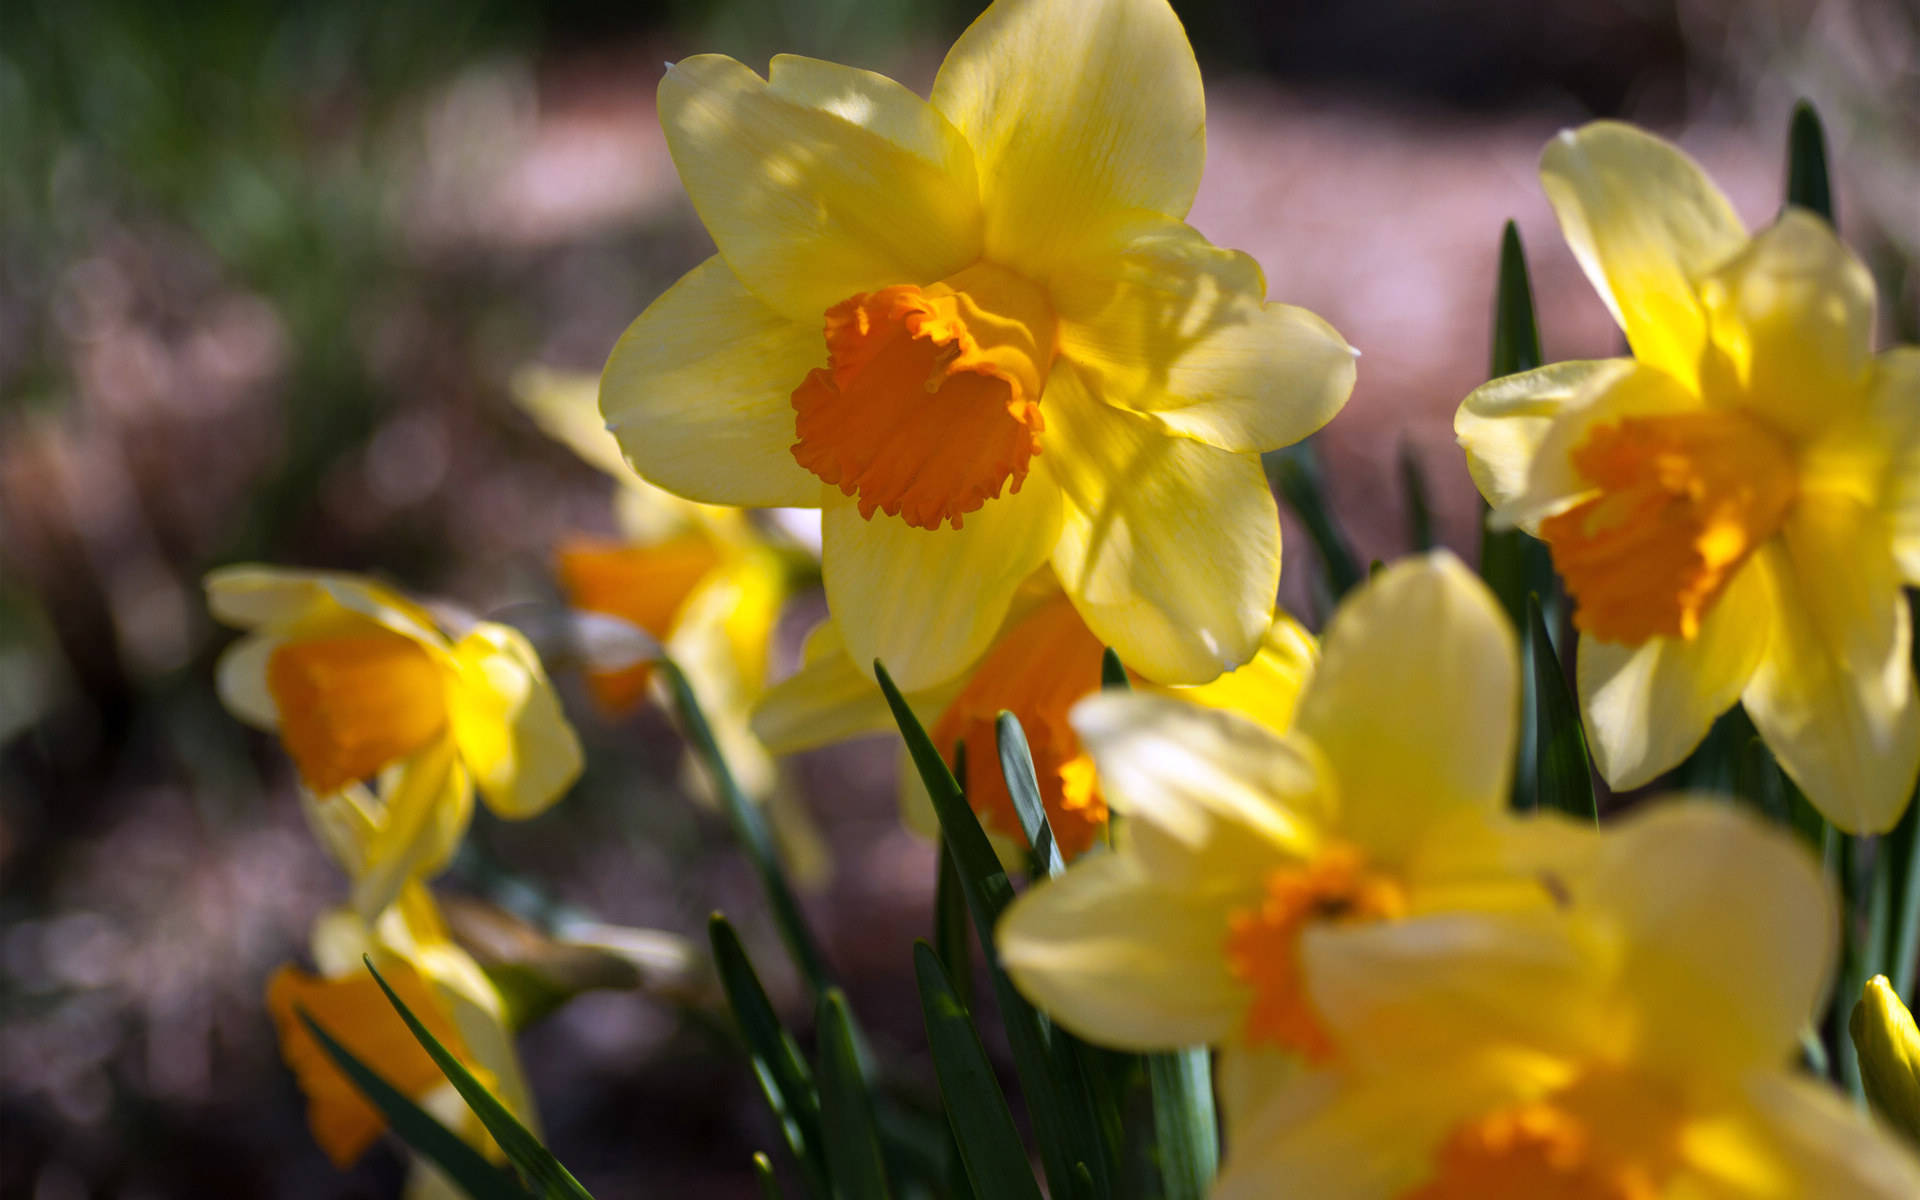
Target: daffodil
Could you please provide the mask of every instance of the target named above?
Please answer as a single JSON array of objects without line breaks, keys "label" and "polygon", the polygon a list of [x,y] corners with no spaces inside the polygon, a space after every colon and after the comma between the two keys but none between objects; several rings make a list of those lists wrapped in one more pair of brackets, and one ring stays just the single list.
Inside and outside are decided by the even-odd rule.
[{"label": "daffodil", "polygon": [[[1108,814],[1092,762],[1068,718],[1073,704],[1100,689],[1104,649],[1056,583],[1045,580],[1030,583],[985,655],[968,672],[943,685],[907,696],[943,752],[965,747],[965,791],[984,828],[1010,861],[1019,861],[1026,840],[1000,765],[995,721],[1003,710],[1017,716],[1027,739],[1050,828],[1065,858],[1072,860],[1104,836]],[[775,753],[787,753],[894,728],[892,716],[874,682],[854,666],[838,626],[830,621],[810,637],[801,669],[771,689],[755,713],[754,726]],[[1312,636],[1284,613],[1275,617],[1253,661],[1204,685],[1164,688],[1141,679],[1137,684],[1200,705],[1233,710],[1276,731],[1286,728],[1318,652]],[[902,757],[902,814],[910,828],[932,836],[938,826],[922,784]]]},{"label": "daffodil", "polygon": [[1265,300],[1265,279],[1249,256],[1216,248],[1183,221],[1202,175],[1205,112],[1199,72],[1181,26],[1165,0],[999,0],[950,49],[927,100],[882,75],[795,56],[774,58],[767,79],[728,57],[702,54],[671,65],[658,88],[659,115],[678,173],[718,250],[654,302],[619,340],[602,376],[601,410],[641,476],[687,498],[724,505],[821,507],[825,591],[853,661],[865,672],[877,657],[909,691],[951,680],[987,649],[1024,579],[1051,561],[1084,623],[1135,670],[1162,683],[1201,683],[1252,658],[1270,624],[1280,560],[1275,508],[1258,457],[1320,428],[1344,403],[1355,375],[1351,348],[1317,316]]},{"label": "daffodil", "polygon": [[[412,881],[374,923],[348,909],[327,913],[315,925],[312,948],[318,975],[290,965],[279,967],[269,982],[266,1002],[279,1034],[282,1055],[307,1098],[309,1124],[316,1141],[338,1167],[351,1167],[387,1127],[384,1121],[298,1018],[301,1009],[359,1060],[499,1162],[504,1160],[499,1149],[398,1015],[363,962],[367,955],[413,1014],[526,1126],[537,1125],[531,1096],[521,1072],[503,998],[476,962],[449,937],[429,892]],[[409,1195],[432,1194],[434,1180],[418,1168]]]},{"label": "daffodil", "polygon": [[423,607],[382,585],[356,575],[240,566],[215,571],[205,581],[213,616],[248,632],[220,658],[217,682],[222,701],[238,718],[278,733],[297,769],[303,798],[322,837],[352,878],[355,908],[372,918],[412,879],[426,877],[444,866],[468,825],[476,785],[489,807],[506,818],[533,817],[559,799],[581,769],[581,750],[532,648],[515,629],[473,621],[455,635]]},{"label": "daffodil", "polygon": [[1517,732],[1518,658],[1514,637],[1493,597],[1458,561],[1443,553],[1398,564],[1378,574],[1335,612],[1289,730],[1278,735],[1237,715],[1153,695],[1108,693],[1082,701],[1071,716],[1119,822],[1113,852],[1089,856],[1018,898],[1003,920],[998,941],[1005,966],[1021,990],[1065,1027],[1094,1041],[1142,1050],[1201,1043],[1243,1046],[1310,1063],[1337,1062],[1370,1049],[1342,1037],[1326,1019],[1358,977],[1382,982],[1411,1013],[1435,995],[1506,983],[1561,953],[1549,929],[1556,905],[1552,875],[1579,861],[1588,837],[1549,819],[1518,820],[1504,815]]},{"label": "daffodil", "polygon": [[[1276,1193],[1368,1200],[1806,1200],[1829,1197],[1887,1200],[1920,1195],[1920,1163],[1832,1089],[1789,1068],[1802,1029],[1817,1013],[1833,968],[1838,911],[1818,867],[1791,839],[1724,803],[1658,805],[1609,833],[1570,888],[1564,940],[1573,953],[1557,970],[1490,979],[1468,999],[1437,989],[1401,1017],[1447,1028],[1450,1036],[1383,1066],[1291,1073],[1242,1098],[1253,1110],[1231,1116],[1234,1152],[1215,1190],[1216,1200],[1251,1200]],[[1361,1003],[1336,1015],[1358,1037],[1382,1027]],[[1354,995],[1384,993],[1383,981],[1355,979]]]},{"label": "daffodil", "polygon": [[1849,1032],[1858,1056],[1865,1091],[1876,1112],[1892,1128],[1901,1133],[1915,1149],[1920,1149],[1920,1027],[1885,976],[1874,976],[1866,985],[1849,1018]]},{"label": "daffodil", "polygon": [[1871,353],[1876,289],[1867,270],[1818,216],[1792,208],[1752,237],[1703,171],[1672,145],[1625,125],[1602,122],[1560,135],[1542,156],[1542,181],[1571,248],[1624,331],[1634,357],[1561,363],[1491,382],[1466,398],[1454,426],[1497,521],[1522,527],[1545,540],[1576,607],[1578,689],[1598,769],[1616,789],[1642,785],[1684,758],[1720,714],[1739,701],[1787,773],[1838,828],[1867,834],[1892,828],[1915,786],[1920,740],[1903,584],[1920,581],[1920,348]]},{"label": "daffodil", "polygon": [[[573,537],[556,550],[556,573],[569,605],[578,611],[614,618],[658,644],[687,675],[732,774],[748,796],[765,804],[787,867],[802,881],[821,883],[830,871],[830,857],[820,834],[749,727],[749,713],[765,691],[772,639],[777,621],[798,579],[817,571],[817,564],[801,548],[764,532],[744,510],[688,501],[641,480],[628,468],[597,410],[598,378],[534,368],[522,372],[515,381],[514,398],[545,432],[615,480],[619,539]],[[587,653],[587,687],[601,710],[616,716],[630,711],[648,696],[653,670],[651,655],[625,653],[621,662],[596,666]],[[690,767],[684,776],[694,795],[711,800],[706,774]]]}]

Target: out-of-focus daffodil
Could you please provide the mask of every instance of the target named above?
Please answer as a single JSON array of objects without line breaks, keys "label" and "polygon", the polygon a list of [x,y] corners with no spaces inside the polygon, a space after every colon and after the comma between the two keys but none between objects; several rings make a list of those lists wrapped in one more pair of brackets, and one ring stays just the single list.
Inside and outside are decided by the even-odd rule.
[{"label": "out-of-focus daffodil", "polygon": [[1576,606],[1578,688],[1598,768],[1615,788],[1639,786],[1683,759],[1725,709],[1740,701],[1784,768],[1832,823],[1849,832],[1883,832],[1897,821],[1915,785],[1920,739],[1903,585],[1920,579],[1920,347],[1871,353],[1876,290],[1868,271],[1818,216],[1792,209],[1752,238],[1703,171],[1672,145],[1629,127],[1604,121],[1561,135],[1544,152],[1541,177],[1570,246],[1624,331],[1635,357],[1557,364],[1488,383],[1465,400],[1455,422],[1475,480],[1501,520],[1545,539]]},{"label": "out-of-focus daffodil", "polygon": [[1325,1020],[1360,977],[1383,984],[1414,1014],[1435,994],[1527,985],[1541,958],[1561,953],[1543,928],[1555,910],[1551,874],[1577,863],[1591,835],[1547,819],[1517,821],[1504,814],[1517,727],[1518,653],[1494,597],[1456,560],[1444,553],[1395,565],[1376,575],[1335,614],[1289,730],[1280,736],[1237,715],[1143,694],[1102,694],[1077,705],[1072,721],[1096,765],[1107,802],[1123,817],[1112,853],[1090,856],[1019,898],[1003,920],[998,941],[1006,967],[1021,990],[1066,1027],[1095,1041],[1139,1049],[1206,1043],[1251,1046],[1322,1064],[1379,1049],[1342,1040]]},{"label": "out-of-focus daffodil", "polygon": [[223,702],[238,718],[278,733],[294,762],[316,827],[353,880],[354,907],[371,918],[412,878],[423,878],[443,867],[468,825],[475,785],[490,808],[506,818],[530,818],[557,801],[581,770],[581,750],[533,650],[517,631],[481,621],[451,635],[429,611],[378,583],[353,575],[244,566],[216,570],[205,582],[213,616],[247,631],[219,660],[218,685]]},{"label": "out-of-focus daffodil", "polygon": [[1258,457],[1318,429],[1343,405],[1355,378],[1351,348],[1317,316],[1265,300],[1265,278],[1248,256],[1215,248],[1184,222],[1205,158],[1200,72],[1166,0],[999,0],[951,48],[927,101],[881,75],[796,56],[775,57],[766,80],[732,59],[706,54],[673,64],[658,89],[662,127],[683,183],[719,250],[641,314],[615,348],[603,374],[601,406],[628,459],[643,477],[686,497],[718,504],[823,508],[823,572],[830,608],[862,673],[878,657],[908,691],[954,679],[987,649],[1025,579],[1050,560],[1085,624],[1139,673],[1165,683],[1202,683],[1253,658],[1270,623],[1280,560],[1275,508]]},{"label": "out-of-focus daffodil", "polygon": [[[1828,1197],[1892,1200],[1920,1195],[1920,1163],[1827,1086],[1789,1069],[1800,1031],[1816,1014],[1833,964],[1838,914],[1816,864],[1790,839],[1723,804],[1664,804],[1610,833],[1572,888],[1563,930],[1570,957],[1525,979],[1502,979],[1471,994],[1431,990],[1417,1010],[1396,1005],[1396,1016],[1445,1028],[1429,1050],[1370,1067],[1277,1074],[1236,1101],[1251,1110],[1230,1115],[1235,1150],[1214,1194],[1218,1200],[1252,1200],[1275,1192],[1356,1200],[1811,1200]],[[1329,1011],[1356,1038],[1382,1026],[1366,1000],[1391,997],[1392,981],[1354,979],[1353,1006]]]},{"label": "out-of-focus daffodil", "polygon": [[[363,1097],[298,1018],[302,1009],[336,1040],[403,1093],[424,1106],[498,1161],[504,1156],[394,1010],[362,960],[367,954],[414,1015],[500,1099],[524,1125],[537,1126],[531,1098],[519,1066],[503,1000],[480,967],[447,935],[433,900],[421,884],[409,881],[396,900],[372,923],[347,909],[326,914],[316,924],[312,947],[318,974],[283,965],[268,982],[267,1005],[279,1032],[282,1054],[307,1098],[309,1123],[316,1141],[338,1167],[352,1165],[386,1128],[385,1120]],[[417,1167],[410,1195],[431,1194],[433,1181],[429,1171]]]},{"label": "out-of-focus daffodil", "polygon": [[[784,793],[781,775],[748,724],[750,711],[765,690],[773,631],[797,580],[817,569],[808,553],[770,538],[744,510],[688,501],[642,480],[627,466],[598,412],[598,378],[531,367],[515,379],[515,400],[544,431],[620,484],[615,501],[621,539],[575,537],[557,549],[556,574],[569,604],[574,610],[615,618],[655,640],[687,674],[731,772],[748,795],[764,803],[791,871],[803,881],[821,882],[831,867],[826,847],[800,803]],[[654,666],[646,658],[597,667],[587,654],[587,685],[597,704],[611,716],[629,712],[647,696]],[[709,797],[704,773],[689,769],[685,778],[697,796]]]},{"label": "out-of-focus daffodil", "polygon": [[1920,1028],[1885,976],[1876,976],[1867,983],[1850,1016],[1849,1029],[1858,1058],[1865,1091],[1876,1112],[1915,1147],[1920,1149]]},{"label": "out-of-focus daffodil", "polygon": [[[924,715],[936,745],[946,752],[965,745],[965,789],[987,832],[1012,860],[1026,841],[999,760],[995,722],[1002,710],[1018,716],[1026,736],[1049,823],[1064,857],[1071,860],[1104,835],[1108,815],[1091,760],[1067,717],[1073,704],[1100,689],[1103,648],[1057,585],[1047,580],[1030,585],[989,650],[969,672],[943,686],[907,696],[915,711]],[[837,626],[829,622],[810,639],[803,668],[771,689],[755,715],[755,727],[775,753],[789,753],[860,735],[893,730],[893,720],[876,685],[853,665]],[[1283,613],[1274,620],[1253,661],[1204,685],[1164,688],[1141,679],[1137,684],[1196,704],[1235,711],[1278,732],[1287,726],[1318,652],[1311,635]],[[910,827],[930,835],[938,828],[917,773],[902,764],[903,815]]]}]

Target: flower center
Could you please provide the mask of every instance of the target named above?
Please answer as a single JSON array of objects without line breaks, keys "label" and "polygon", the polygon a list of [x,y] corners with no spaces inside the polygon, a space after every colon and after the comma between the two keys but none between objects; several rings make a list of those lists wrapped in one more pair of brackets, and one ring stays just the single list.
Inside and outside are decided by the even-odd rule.
[{"label": "flower center", "polygon": [[1251,1043],[1265,1043],[1293,1050],[1315,1064],[1333,1059],[1336,1050],[1307,991],[1300,953],[1300,937],[1313,924],[1345,924],[1396,919],[1406,911],[1403,888],[1389,876],[1369,870],[1361,853],[1351,845],[1332,844],[1307,863],[1279,868],[1268,875],[1262,902],[1232,914],[1227,945],[1228,969],[1255,993],[1247,1014],[1246,1039]]},{"label": "flower center", "polygon": [[966,746],[966,787],[969,800],[985,827],[1020,842],[1025,836],[1000,767],[995,722],[1001,710],[1017,715],[1027,738],[1050,827],[1063,857],[1070,860],[1090,847],[1107,822],[1108,810],[1098,792],[1091,760],[1084,752],[1066,716],[1074,703],[1098,689],[1103,648],[1062,594],[1043,603],[1004,634],[936,723],[931,736],[944,752],[960,742]]},{"label": "flower center", "polygon": [[1604,1070],[1587,1073],[1556,1095],[1479,1116],[1457,1126],[1436,1153],[1434,1175],[1424,1184],[1402,1194],[1401,1200],[1656,1200],[1677,1163],[1680,1112],[1671,1097],[1632,1074]]},{"label": "flower center", "polygon": [[870,520],[876,508],[920,528],[961,527],[963,514],[977,510],[1009,484],[1017,493],[1040,446],[1042,389],[1054,350],[1055,320],[1044,295],[1030,283],[1002,269],[983,262],[929,287],[899,285],[853,296],[829,309],[824,319],[828,366],[812,370],[792,395],[798,440],[792,449],[799,464],[857,500],[861,516]]},{"label": "flower center", "polygon": [[275,650],[267,664],[267,686],[280,715],[282,740],[308,789],[321,794],[333,793],[353,781],[371,778],[384,767],[419,750],[442,732],[448,718],[441,670],[422,645],[398,633],[370,626],[363,630],[288,643]]},{"label": "flower center", "polygon": [[1778,530],[1798,489],[1792,457],[1777,437],[1752,419],[1725,410],[1652,417],[1631,417],[1595,427],[1572,453],[1573,466],[1598,488],[1598,494],[1543,522],[1540,531],[1575,602],[1574,625],[1602,640],[1637,645],[1652,637],[1694,637],[1702,617],[1752,551]]},{"label": "flower center", "polygon": [[[579,540],[562,547],[557,553],[557,574],[572,608],[616,617],[640,628],[660,641],[666,639],[691,595],[721,562],[720,553],[707,538],[684,534],[649,546]],[[596,703],[606,712],[617,714],[632,710],[644,697],[653,664],[642,662],[624,668],[588,671],[587,686]]]}]

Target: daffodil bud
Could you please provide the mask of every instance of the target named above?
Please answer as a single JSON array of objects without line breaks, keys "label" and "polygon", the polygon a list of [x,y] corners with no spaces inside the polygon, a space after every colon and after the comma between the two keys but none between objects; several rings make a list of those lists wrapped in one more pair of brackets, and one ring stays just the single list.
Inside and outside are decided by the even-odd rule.
[{"label": "daffodil bud", "polygon": [[1849,1028],[1859,1060],[1866,1095],[1875,1112],[1891,1127],[1920,1147],[1920,1028],[1885,976],[1876,976],[1867,983],[1850,1017]]}]

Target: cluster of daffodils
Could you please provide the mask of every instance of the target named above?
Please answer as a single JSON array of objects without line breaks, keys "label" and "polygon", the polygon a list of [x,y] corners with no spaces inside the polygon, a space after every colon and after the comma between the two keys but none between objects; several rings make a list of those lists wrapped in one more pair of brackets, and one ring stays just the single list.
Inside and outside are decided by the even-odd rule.
[{"label": "cluster of daffodils", "polygon": [[[1920,1161],[1888,1130],[1795,1066],[1833,986],[1845,908],[1798,838],[1724,796],[1653,797],[1604,826],[1509,806],[1523,711],[1519,646],[1499,600],[1445,551],[1378,568],[1314,636],[1276,606],[1280,525],[1260,457],[1313,433],[1342,409],[1355,382],[1355,351],[1315,314],[1269,300],[1260,267],[1184,223],[1204,162],[1204,102],[1194,56],[1166,0],[996,0],[949,51],[927,98],[872,72],[783,55],[762,75],[721,55],[673,63],[658,92],[668,149],[717,249],[632,322],[598,380],[531,372],[517,390],[538,425],[619,482],[618,536],[568,541],[552,563],[566,614],[553,641],[586,669],[586,694],[609,716],[642,703],[666,654],[697,683],[728,784],[766,804],[788,871],[816,878],[825,861],[775,758],[919,719],[1006,868],[1035,877],[991,932],[988,959],[1063,1030],[1120,1051],[1213,1050],[1229,1151],[1213,1193],[1395,1200],[1644,1200],[1920,1196]],[[1624,330],[1633,357],[1557,364],[1493,381],[1464,400],[1455,427],[1494,524],[1540,538],[1572,605],[1579,710],[1600,776],[1621,792],[1658,780],[1738,703],[1791,780],[1836,831],[1876,836],[1901,822],[1920,772],[1920,724],[1905,585],[1920,585],[1920,348],[1872,354],[1873,280],[1820,216],[1792,208],[1751,236],[1707,177],[1674,146],[1605,121],[1552,141],[1541,174],[1568,243]],[[219,669],[228,707],[281,736],[317,833],[350,878],[351,902],[315,929],[316,975],[284,968],[268,994],[323,1147],[350,1162],[384,1125],[310,1035],[301,1013],[491,1151],[362,968],[363,956],[523,1123],[533,1119],[499,991],[447,933],[424,882],[448,864],[478,795],[503,818],[533,817],[559,799],[582,754],[527,638],[346,576],[235,568],[209,578],[214,614],[246,631]],[[1866,1089],[1880,1110],[1920,1130],[1920,1035],[1884,979],[1854,1013]],[[817,572],[830,611],[785,679],[770,683],[770,641],[790,591]],[[939,833],[932,777],[901,771],[903,821]],[[1023,811],[1005,751],[1011,714],[1033,766]],[[1025,856],[1043,823],[1058,863]],[[775,1105],[796,1145],[805,1111]]]}]

